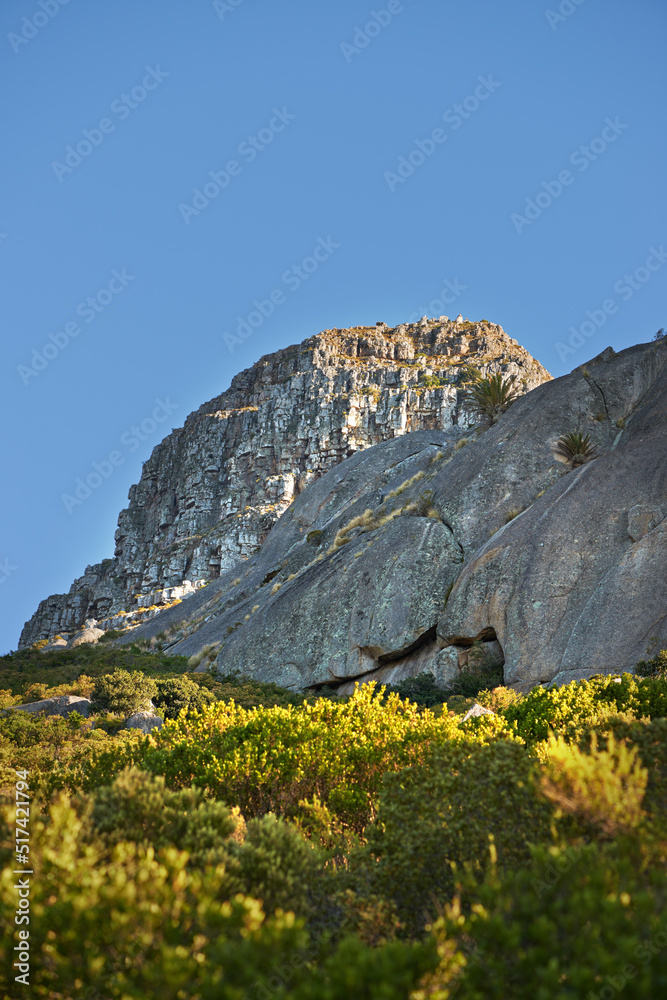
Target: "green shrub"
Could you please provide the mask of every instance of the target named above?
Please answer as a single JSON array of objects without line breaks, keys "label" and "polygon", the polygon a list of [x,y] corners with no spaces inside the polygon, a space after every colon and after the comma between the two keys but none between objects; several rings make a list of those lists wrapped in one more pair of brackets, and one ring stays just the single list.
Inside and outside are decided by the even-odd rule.
[{"label": "green shrub", "polygon": [[[10,743],[19,748],[29,747],[41,743],[46,737],[45,716],[31,713],[10,708],[7,712],[0,717],[0,739],[4,742]],[[58,719],[62,723],[64,719]]]},{"label": "green shrub", "polygon": [[96,679],[92,694],[93,710],[97,712],[105,710],[127,716],[137,711],[145,709],[158,690],[154,680],[145,676],[140,670],[132,673],[122,669],[116,669],[113,673],[101,676]]},{"label": "green shrub", "polygon": [[122,630],[109,629],[105,631],[103,635],[98,639],[98,642],[104,643],[113,641],[118,638],[123,634]]},{"label": "green shrub", "polygon": [[667,674],[667,650],[662,650],[656,656],[649,660],[642,660],[637,663],[635,669],[635,674],[641,677],[657,677],[664,678]]},{"label": "green shrub", "polygon": [[586,681],[574,681],[560,687],[545,688],[535,687],[523,698],[503,711],[505,718],[519,736],[531,745],[547,739],[551,731],[571,741],[579,738],[592,727],[597,727],[617,713],[630,713],[638,718],[658,718],[667,715],[667,679],[658,677],[642,679],[626,673],[620,679],[598,676]]},{"label": "green shrub", "polygon": [[438,376],[422,374],[420,378],[420,384],[429,389],[438,388],[447,384],[446,380]]},{"label": "green shrub", "polygon": [[415,934],[436,915],[438,908],[452,897],[456,880],[452,866],[469,865],[479,879],[491,861],[491,841],[500,866],[520,866],[530,859],[529,844],[549,837],[552,809],[539,793],[537,765],[520,745],[502,740],[487,745],[449,744],[436,750],[427,763],[385,776],[376,821],[367,828],[368,847],[361,853],[366,860],[370,890],[393,901],[408,933]]},{"label": "green shrub", "polygon": [[295,827],[272,814],[249,820],[242,843],[231,843],[229,852],[237,866],[237,876],[243,892],[260,899],[266,912],[273,913],[276,909],[291,910],[301,915],[309,915],[312,899],[317,896],[317,884],[323,863],[321,853],[305,840]]},{"label": "green shrub", "polygon": [[[370,948],[358,940],[346,939],[335,945],[326,941],[309,941],[301,919],[280,910],[268,918],[259,901],[243,894],[228,895],[229,876],[224,865],[198,870],[189,864],[187,852],[165,846],[157,855],[153,847],[121,841],[112,848],[90,836],[87,818],[66,797],[59,797],[43,812],[38,808],[30,828],[34,875],[31,880],[30,949],[30,995],[50,1000],[59,997],[81,1000],[94,994],[116,1000],[137,1000],[154,995],[169,1000],[198,997],[225,1000],[272,995],[280,1000],[346,1000],[350,997],[382,996],[383,1000],[403,1000],[438,962],[434,945],[408,945],[396,941],[380,949]],[[251,849],[259,870],[268,865],[266,895],[283,893],[279,868],[290,865],[295,841],[275,822],[262,821],[254,833]],[[0,922],[13,927],[17,896],[9,849],[1,850]],[[0,945],[0,994],[17,997],[15,934],[5,936]],[[13,810],[5,809],[0,824],[3,843],[14,826]]]},{"label": "green shrub", "polygon": [[[118,668],[132,671],[138,669],[151,676],[169,676],[186,671],[187,661],[185,657],[143,652],[139,651],[137,646],[117,646],[97,643],[81,645],[72,649],[58,649],[45,653],[36,653],[27,648],[0,657],[0,688],[9,688],[14,694],[23,694],[35,682],[49,684],[49,693],[85,693],[70,690],[77,686],[77,680],[83,675],[95,678],[112,672]],[[54,691],[58,687],[68,689]]]},{"label": "green shrub", "polygon": [[390,694],[395,693],[402,699],[406,699],[415,704],[422,707],[431,707],[443,704],[447,693],[437,685],[432,673],[422,673],[415,677],[407,678],[395,685],[387,684],[382,695],[386,699]]},{"label": "green shrub", "polygon": [[189,712],[198,711],[205,705],[215,701],[215,694],[197,684],[190,678],[186,676],[156,681],[157,692],[153,697],[154,706],[163,713],[165,719],[176,719],[182,710]]},{"label": "green shrub", "polygon": [[599,748],[606,748],[609,735],[637,750],[641,764],[647,770],[647,782],[643,805],[650,819],[657,827],[663,837],[667,835],[667,718],[658,718],[651,721],[629,719],[618,716],[607,720],[605,724],[584,735],[581,744],[587,749],[593,736],[597,737]]},{"label": "green shrub", "polygon": [[459,1000],[575,1000],[608,1000],[619,995],[625,1000],[644,1000],[662,995],[667,981],[667,886],[664,868],[649,872],[613,844],[603,848],[595,844],[584,847],[535,847],[529,864],[491,873],[478,891],[478,904],[467,910],[455,902],[435,924],[442,958],[439,971],[429,978],[422,996],[454,996]]},{"label": "green shrub", "polygon": [[481,381],[483,377],[479,368],[469,363],[466,363],[460,366],[460,377],[467,383],[473,383]]},{"label": "green shrub", "polygon": [[129,769],[120,773],[111,785],[98,789],[94,795],[91,817],[94,829],[110,846],[125,840],[159,849],[168,846],[185,847],[184,841],[189,840],[189,830],[214,828],[215,836],[211,841],[197,844],[199,850],[221,848],[236,831],[241,819],[221,802],[206,803],[216,808],[213,823],[210,816],[203,822],[199,812],[205,800],[201,789],[191,788],[174,791],[167,788],[163,777],[135,769]]},{"label": "green shrub", "polygon": [[466,698],[474,698],[482,692],[490,691],[503,684],[504,674],[502,666],[490,667],[477,666],[473,663],[460,670],[457,677],[450,681],[448,685],[448,696],[454,695]]},{"label": "green shrub", "polygon": [[306,914],[309,909],[309,891],[315,884],[322,862],[319,852],[305,841],[297,829],[272,815],[249,821],[247,827],[238,809],[231,809],[219,801],[206,800],[201,789],[194,787],[172,791],[166,787],[164,778],[134,768],[120,773],[111,785],[97,790],[92,798],[91,818],[94,830],[109,846],[128,841],[158,850],[168,847],[176,847],[189,853],[188,865],[200,868],[222,864],[226,869],[225,890],[228,896],[242,892],[262,900],[264,909],[272,913],[278,907]]},{"label": "green shrub", "polygon": [[212,693],[217,701],[233,701],[242,708],[250,709],[258,706],[270,707],[278,705],[301,705],[304,701],[304,695],[287,689],[271,682],[262,682],[234,673],[223,674],[197,673],[192,678],[197,685]]}]

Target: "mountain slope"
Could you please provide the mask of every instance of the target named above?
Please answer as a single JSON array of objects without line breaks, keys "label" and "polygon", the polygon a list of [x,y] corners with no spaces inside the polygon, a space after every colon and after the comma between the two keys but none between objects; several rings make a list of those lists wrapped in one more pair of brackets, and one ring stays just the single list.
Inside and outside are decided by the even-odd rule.
[{"label": "mountain slope", "polygon": [[108,627],[149,617],[155,610],[124,617],[129,610],[161,604],[185,595],[193,583],[213,581],[257,552],[274,524],[307,485],[356,452],[416,430],[466,427],[470,421],[460,405],[468,363],[485,373],[498,372],[515,375],[526,391],[551,377],[539,364],[497,325],[442,318],[391,328],[384,326],[325,331],[297,345],[264,357],[247,370],[235,376],[229,389],[199,409],[157,446],[143,468],[140,482],[129,490],[129,507],[119,515],[114,558],[87,568],[66,594],[46,598],[21,632],[20,647],[79,629],[91,617]]},{"label": "mountain slope", "polygon": [[[427,670],[447,684],[475,657],[491,667],[504,662],[505,681],[520,687],[630,668],[650,651],[667,646],[667,549],[664,542],[667,507],[667,339],[615,353],[610,349],[569,375],[544,383],[518,400],[496,424],[465,445],[461,426],[421,431],[383,442],[343,461],[300,494],[267,536],[260,552],[201,592],[133,632],[128,639],[165,633],[172,651],[188,655],[217,642],[217,668],[298,687],[332,684],[346,691],[354,679],[396,680]],[[577,432],[590,435],[595,456],[579,467],[559,454],[559,438]]]}]

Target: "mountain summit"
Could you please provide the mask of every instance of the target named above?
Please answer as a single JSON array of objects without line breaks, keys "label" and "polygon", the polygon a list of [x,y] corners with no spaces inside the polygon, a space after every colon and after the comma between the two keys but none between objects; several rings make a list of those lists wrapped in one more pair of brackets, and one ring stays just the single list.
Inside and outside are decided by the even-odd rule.
[{"label": "mountain summit", "polygon": [[230,388],[195,411],[153,450],[138,483],[129,490],[129,505],[119,516],[114,557],[87,568],[67,592],[44,599],[21,633],[19,647],[75,632],[90,618],[107,627],[144,620],[166,604],[181,598],[257,553],[275,522],[308,485],[354,453],[413,431],[467,427],[471,419],[462,406],[465,384],[471,380],[471,365],[483,374],[514,375],[523,392],[550,378],[548,372],[496,324],[441,317],[390,328],[382,322],[370,327],[326,330],[297,345],[266,356],[233,378]]},{"label": "mountain summit", "polygon": [[[123,629],[116,642],[156,641],[207,666],[298,689],[328,685],[346,693],[360,680],[398,681],[427,672],[446,688],[471,669],[521,689],[628,669],[667,644],[667,337],[616,353],[611,349],[556,380],[497,326],[443,318],[408,326],[326,331],[300,345],[261,359],[155,449],[119,520],[116,556],[110,567],[91,568],[66,596],[46,600],[23,632],[22,644],[51,637],[63,618],[76,627],[91,615],[88,632],[69,642],[97,640],[100,629]],[[498,395],[513,394],[510,406],[498,405]]]}]

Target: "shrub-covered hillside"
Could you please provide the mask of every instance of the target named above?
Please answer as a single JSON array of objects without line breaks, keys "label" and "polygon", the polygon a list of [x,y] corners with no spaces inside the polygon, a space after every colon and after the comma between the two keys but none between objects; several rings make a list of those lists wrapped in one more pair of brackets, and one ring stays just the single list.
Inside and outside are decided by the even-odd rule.
[{"label": "shrub-covered hillside", "polygon": [[[367,684],[345,699],[297,696],[274,686],[187,672],[187,661],[148,651],[107,649],[12,655],[2,660],[0,742],[4,796],[0,907],[6,927],[15,927],[17,854],[14,848],[16,770],[30,772],[31,995],[50,999],[163,997],[172,1000],[427,998],[565,1000],[594,997],[654,998],[667,990],[667,683],[664,653],[619,678],[601,677],[522,695],[502,687],[476,693],[476,701],[491,712],[463,719],[473,700],[461,694],[442,702],[427,681],[412,682],[411,697]],[[91,696],[94,709],[90,719],[29,716],[12,706],[56,693]],[[126,715],[148,696],[167,721],[150,735],[120,728]],[[0,977],[3,997],[27,995],[15,977],[12,933],[3,938]]]}]

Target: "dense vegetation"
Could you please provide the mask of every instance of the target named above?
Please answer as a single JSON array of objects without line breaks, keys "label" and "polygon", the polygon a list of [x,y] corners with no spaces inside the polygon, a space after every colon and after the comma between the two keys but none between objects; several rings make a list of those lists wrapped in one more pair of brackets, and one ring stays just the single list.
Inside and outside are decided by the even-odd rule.
[{"label": "dense vegetation", "polygon": [[[41,654],[23,652],[0,659],[0,760],[4,795],[0,908],[4,925],[15,930],[14,790],[16,768],[30,771],[31,969],[29,990],[15,982],[13,933],[5,934],[0,957],[0,994],[7,997],[108,998],[335,1000],[339,998],[501,1000],[659,997],[667,990],[667,653],[641,663],[636,676],[602,677],[520,695],[501,686],[476,693],[476,700],[494,712],[462,722],[473,688],[445,701],[426,677],[397,690],[366,685],[347,698],[304,696],[241,678],[188,673],[185,659],[111,646]],[[91,719],[30,716],[11,706],[63,692],[92,697],[95,713]],[[150,697],[167,722],[148,736],[121,729],[123,717]]]}]

